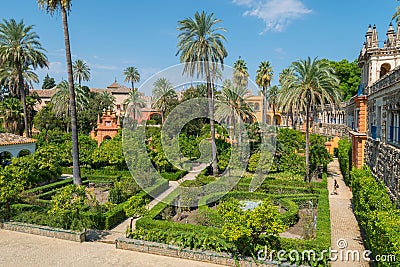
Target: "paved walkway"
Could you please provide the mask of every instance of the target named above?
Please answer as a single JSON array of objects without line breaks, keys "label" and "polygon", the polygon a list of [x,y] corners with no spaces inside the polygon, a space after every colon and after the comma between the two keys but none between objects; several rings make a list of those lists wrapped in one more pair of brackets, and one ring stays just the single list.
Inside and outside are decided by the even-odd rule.
[{"label": "paved walkway", "polygon": [[[328,182],[329,198],[331,227],[331,235],[332,249],[343,251],[343,256],[341,261],[340,252],[338,255],[340,260],[332,262],[332,267],[342,267],[369,266],[369,264],[361,259],[365,249],[363,244],[359,226],[352,209],[352,193],[349,187],[346,186],[340,171],[338,160],[336,159],[328,165]],[[345,251],[355,250],[359,251],[361,262],[351,262],[352,256],[348,262]],[[333,191],[334,179],[336,179],[339,185],[338,194],[334,194]]]},{"label": "paved walkway", "polygon": [[[154,199],[145,207],[149,210],[151,209],[175,190],[179,185],[181,183],[187,180],[195,180],[196,176],[206,167],[206,164],[201,164],[196,168],[177,181],[169,181],[169,188],[158,196],[158,197]],[[115,243],[115,240],[119,237],[125,237],[127,228],[129,227],[131,222],[131,218],[128,218],[112,229],[108,231],[103,231],[97,235],[102,235],[101,242],[110,243]],[[138,219],[134,219],[132,223],[132,228],[135,229],[135,224]]]},{"label": "paved walkway", "polygon": [[0,230],[0,266],[7,266],[20,267],[30,266],[34,267],[59,266],[82,266],[86,267],[111,266],[117,266],[164,267],[188,266],[195,267],[217,267],[218,265],[169,257],[131,251],[116,249],[114,245],[96,242],[87,242],[81,243],[15,232]]}]

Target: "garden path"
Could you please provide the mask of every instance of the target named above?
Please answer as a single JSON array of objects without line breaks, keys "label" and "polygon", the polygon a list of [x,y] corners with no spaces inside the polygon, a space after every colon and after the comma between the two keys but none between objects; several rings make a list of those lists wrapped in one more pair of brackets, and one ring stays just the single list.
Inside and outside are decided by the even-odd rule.
[{"label": "garden path", "polygon": [[[339,164],[337,159],[336,159],[328,165],[328,181],[329,199],[331,228],[331,237],[332,249],[339,251],[337,261],[333,261],[331,265],[333,267],[340,267],[369,266],[369,263],[363,260],[363,253],[365,249],[363,243],[359,226],[356,218],[353,212],[352,199],[352,193],[349,187],[347,187],[341,174]],[[351,261],[352,256],[346,257],[346,251],[348,252],[356,250],[360,253],[360,261],[355,262]],[[338,181],[339,187],[336,194],[333,193],[334,179]],[[342,258],[340,254],[341,250],[344,253]],[[349,261],[345,260],[349,257]]]},{"label": "garden path", "polygon": [[161,266],[170,267],[182,266],[201,267],[216,267],[220,265],[157,255],[119,249],[115,249],[115,245],[96,242],[85,242],[81,243],[29,234],[4,230],[0,230],[0,266],[73,266],[97,267],[100,266],[118,266],[157,267]]},{"label": "garden path", "polygon": [[[196,176],[208,165],[206,164],[201,164],[195,168],[183,177],[177,181],[169,181],[169,188],[154,199],[145,207],[149,210],[151,209],[161,201],[173,192],[179,185],[181,183],[188,180],[195,180]],[[125,237],[127,228],[131,225],[131,218],[128,218],[112,229],[105,232],[107,233],[102,233],[102,238],[99,242],[110,243],[115,243],[115,240],[119,237]],[[139,218],[132,220],[132,228],[135,229],[135,223]]]}]

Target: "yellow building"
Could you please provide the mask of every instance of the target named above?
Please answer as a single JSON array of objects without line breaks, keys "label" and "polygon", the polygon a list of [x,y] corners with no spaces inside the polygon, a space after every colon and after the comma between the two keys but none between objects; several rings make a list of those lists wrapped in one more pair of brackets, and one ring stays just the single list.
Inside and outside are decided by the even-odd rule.
[{"label": "yellow building", "polygon": [[[263,102],[263,97],[260,93],[259,95],[247,95],[245,99],[245,100],[250,106],[253,110],[256,118],[258,122],[262,122]],[[266,123],[268,124],[272,124],[273,120],[271,119],[274,117],[272,105],[267,102],[266,105],[267,105],[266,110]],[[280,111],[276,109],[275,112],[275,125],[281,125],[282,121],[282,116]]]}]

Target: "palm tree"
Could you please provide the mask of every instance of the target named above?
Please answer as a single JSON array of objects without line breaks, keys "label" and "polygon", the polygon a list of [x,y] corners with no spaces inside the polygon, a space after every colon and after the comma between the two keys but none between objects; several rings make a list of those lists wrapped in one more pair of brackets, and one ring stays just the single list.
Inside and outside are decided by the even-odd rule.
[{"label": "palm tree", "polygon": [[161,111],[162,123],[163,125],[165,117],[165,114],[169,107],[169,105],[172,99],[177,99],[177,95],[171,82],[170,82],[165,78],[160,78],[153,84],[154,86],[152,91],[153,97],[156,101],[154,102],[153,107]]},{"label": "palm tree", "polygon": [[106,91],[105,91],[100,94],[100,106],[105,106],[113,108],[115,103],[116,99],[113,95]]},{"label": "palm tree", "polygon": [[79,147],[78,143],[77,120],[76,105],[74,85],[70,44],[68,22],[68,14],[71,9],[71,0],[37,0],[39,7],[52,15],[57,12],[61,11],[64,33],[64,39],[66,54],[66,58],[68,78],[70,101],[71,133],[72,131],[72,152],[73,170],[73,174],[74,184],[80,185],[82,182],[80,174],[79,159]]},{"label": "palm tree", "polygon": [[306,122],[306,170],[305,181],[310,181],[310,172],[309,153],[310,149],[309,134],[310,117],[312,116],[311,107],[319,105],[323,108],[324,104],[328,103],[332,105],[340,101],[341,95],[339,89],[339,81],[335,74],[333,69],[327,61],[315,59],[311,60],[309,57],[305,60],[300,60],[292,63],[290,68],[293,70],[293,76],[283,77],[282,82],[282,91],[280,95],[283,103],[290,103],[295,110],[305,112]]},{"label": "palm tree", "polygon": [[15,71],[18,82],[18,92],[21,98],[22,105],[24,116],[25,135],[30,136],[29,132],[28,113],[26,103],[26,95],[23,71],[30,67],[37,68],[48,67],[48,60],[44,53],[45,51],[40,44],[38,35],[33,30],[33,25],[26,26],[22,20],[18,23],[13,19],[8,21],[3,19],[3,23],[0,23],[0,60],[4,65],[8,66],[10,70]]},{"label": "palm tree", "polygon": [[240,121],[253,120],[254,116],[249,105],[245,102],[244,98],[247,91],[245,87],[239,86],[233,83],[229,80],[225,80],[221,92],[218,96],[218,100],[222,103],[219,105],[217,105],[215,116],[218,121],[225,122],[231,122],[233,129],[233,139],[237,139],[236,136],[237,132],[236,129],[236,125],[237,121],[240,125]]},{"label": "palm tree", "polygon": [[245,61],[239,57],[239,58],[234,64],[233,82],[237,85],[240,86],[247,88],[249,73],[248,75],[248,70],[247,65]]},{"label": "palm tree", "polygon": [[131,66],[129,67],[128,67],[124,70],[123,74],[125,77],[125,82],[131,82],[132,90],[135,90],[134,86],[134,82],[139,82],[140,80],[140,75],[136,67]]},{"label": "palm tree", "polygon": [[0,102],[0,114],[2,121],[3,126],[6,130],[15,134],[20,134],[20,128],[23,117],[23,115],[21,103],[17,98],[9,97],[4,99],[4,100]]},{"label": "palm tree", "polygon": [[[292,103],[287,103],[289,102],[283,103],[282,102],[280,98],[278,100],[278,105],[281,109],[283,111],[287,114],[286,117],[286,124],[288,127],[288,121],[289,117],[290,117],[292,125],[292,128],[295,129],[294,114],[293,106]],[[286,68],[282,70],[282,71],[279,75],[279,83],[282,87],[282,84],[284,79],[288,80],[289,79],[293,79],[294,76],[293,69],[290,68]]]},{"label": "palm tree", "polygon": [[127,99],[125,99],[124,104],[128,105],[128,109],[130,109],[133,115],[133,121],[138,120],[141,115],[141,109],[145,107],[145,103],[143,99],[140,96],[139,92],[137,90],[133,90],[131,91],[130,91]]},{"label": "palm tree", "polygon": [[266,108],[267,103],[266,99],[267,95],[267,90],[270,85],[271,81],[273,77],[273,71],[269,61],[263,61],[259,66],[257,71],[256,82],[258,86],[262,88],[263,101],[262,114],[262,122],[266,124],[266,116],[267,106]]},{"label": "palm tree", "polygon": [[[51,103],[53,104],[53,111],[57,117],[61,118],[70,117],[71,111],[70,99],[69,86],[67,81],[63,81],[56,86],[56,90],[54,94],[51,99]],[[76,106],[77,110],[81,111],[85,108],[88,101],[88,97],[87,93],[83,88],[76,84],[74,87],[76,99]]]},{"label": "palm tree", "polygon": [[73,72],[74,80],[78,82],[79,86],[81,86],[81,82],[84,81],[89,81],[90,79],[90,68],[87,64],[87,63],[79,59],[78,59],[74,62],[73,63]]},{"label": "palm tree", "polygon": [[392,17],[392,21],[394,19],[396,19],[397,24],[399,22],[400,12],[400,6],[397,6],[396,11],[393,15]]},{"label": "palm tree", "polygon": [[178,50],[176,55],[180,55],[180,62],[185,63],[184,72],[193,77],[195,73],[199,76],[205,74],[207,83],[207,90],[211,133],[212,143],[212,154],[213,160],[212,164],[213,174],[218,175],[217,158],[217,151],[215,141],[214,112],[213,99],[213,93],[212,78],[210,70],[218,68],[218,63],[221,63],[221,68],[223,68],[224,59],[227,55],[227,52],[223,44],[225,37],[218,31],[225,31],[225,29],[215,25],[222,21],[214,18],[214,13],[207,14],[203,11],[202,13],[196,12],[193,18],[187,18],[178,22],[178,29],[180,33],[178,36]]},{"label": "palm tree", "polygon": [[278,104],[279,94],[280,90],[278,86],[275,85],[274,87],[273,85],[267,93],[267,97],[268,101],[271,105],[272,106],[273,114],[272,124],[275,125],[276,125],[276,108]]}]

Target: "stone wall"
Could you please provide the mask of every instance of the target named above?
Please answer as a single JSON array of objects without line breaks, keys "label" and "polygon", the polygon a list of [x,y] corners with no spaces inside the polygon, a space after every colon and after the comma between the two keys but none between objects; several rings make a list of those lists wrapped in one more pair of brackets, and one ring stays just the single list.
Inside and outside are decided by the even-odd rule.
[{"label": "stone wall", "polygon": [[366,165],[370,167],[371,171],[375,178],[379,180],[383,181],[389,190],[389,193],[392,199],[400,206],[400,149],[393,146],[385,144],[382,142],[371,139],[373,138],[368,138],[366,143],[365,150],[365,161]]},{"label": "stone wall", "polygon": [[154,254],[159,255],[179,258],[198,261],[207,262],[215,264],[219,264],[229,266],[234,266],[249,267],[253,266],[270,267],[275,267],[279,264],[257,264],[250,258],[243,259],[237,262],[229,255],[225,253],[221,253],[201,251],[197,251],[185,249],[179,249],[179,247],[165,244],[158,243],[125,238],[120,237],[116,241],[116,248],[121,249]]},{"label": "stone wall", "polygon": [[78,242],[84,242],[86,236],[85,232],[78,232],[44,226],[35,225],[16,222],[4,222],[1,226],[2,229],[13,231],[49,237],[61,239]]}]

